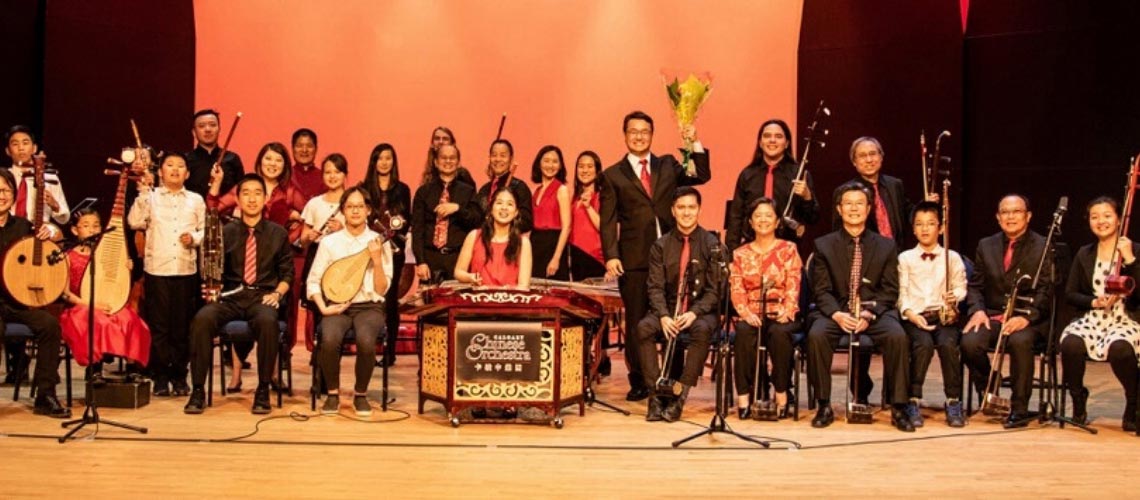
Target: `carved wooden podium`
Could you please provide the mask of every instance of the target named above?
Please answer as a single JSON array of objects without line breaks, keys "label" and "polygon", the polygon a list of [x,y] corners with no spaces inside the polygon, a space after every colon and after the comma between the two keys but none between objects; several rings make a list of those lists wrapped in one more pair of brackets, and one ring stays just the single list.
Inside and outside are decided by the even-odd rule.
[{"label": "carved wooden podium", "polygon": [[525,291],[506,289],[441,288],[423,291],[424,304],[409,312],[419,316],[418,329],[420,362],[418,411],[423,414],[425,400],[437,401],[445,406],[452,427],[469,420],[460,416],[466,408],[515,408],[534,407],[542,410],[556,427],[561,428],[564,422],[558,415],[562,408],[577,403],[580,415],[584,414],[586,338],[602,314],[602,305],[590,298],[568,289],[554,288]]}]

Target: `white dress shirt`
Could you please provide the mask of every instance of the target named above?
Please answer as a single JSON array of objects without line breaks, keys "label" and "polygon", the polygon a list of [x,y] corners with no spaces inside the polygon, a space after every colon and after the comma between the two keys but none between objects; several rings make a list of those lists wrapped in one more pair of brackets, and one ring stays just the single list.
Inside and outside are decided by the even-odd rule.
[{"label": "white dress shirt", "polygon": [[[327,235],[321,241],[306,280],[306,294],[310,298],[322,293],[321,280],[328,267],[336,261],[358,253],[367,249],[368,242],[378,237],[378,233],[367,228],[358,235],[352,236],[346,228]],[[350,302],[355,303],[382,302],[387,289],[374,290],[374,266],[369,262],[361,288]],[[393,274],[391,245],[387,243],[383,245],[384,261],[383,271],[390,287]]]},{"label": "white dress shirt", "polygon": [[[339,201],[335,202],[329,202],[324,199],[324,195],[320,195],[309,200],[306,204],[301,213],[301,218],[306,225],[319,232],[331,218],[336,217],[343,225],[344,221],[343,215],[339,213]],[[324,235],[320,235],[314,240],[318,242],[323,239]]]},{"label": "white dress shirt", "polygon": [[[146,243],[144,259],[144,271],[155,276],[184,276],[198,273],[196,248],[201,242],[204,234],[205,204],[201,195],[183,188],[174,191],[162,186],[154,189],[143,187],[129,211],[127,223],[133,230],[146,230]],[[181,234],[189,233],[193,239],[192,248],[186,248],[180,241]]]},{"label": "white dress shirt", "polygon": [[[915,248],[902,252],[898,258],[899,297],[898,308],[904,317],[907,310],[920,314],[928,308],[943,306],[942,296],[945,291],[945,269],[946,263],[943,259],[943,248],[937,245],[930,253],[934,254],[934,259],[923,259],[922,255],[927,252],[917,245]],[[964,263],[957,252],[950,250],[950,278],[951,290],[957,304],[966,297],[967,280]]]},{"label": "white dress shirt", "polygon": [[[52,210],[45,200],[44,215],[44,223],[53,221],[61,226],[67,224],[70,218],[70,209],[57,175],[45,173],[44,179],[47,190],[59,205],[57,210]],[[34,222],[36,188],[33,183],[33,177],[30,172],[25,175],[26,169],[13,167],[9,168],[15,179],[17,187],[22,183],[27,190],[26,203],[27,216],[30,221]],[[16,212],[14,204],[10,212],[13,216]],[[17,198],[18,189],[13,195],[13,200]]]}]

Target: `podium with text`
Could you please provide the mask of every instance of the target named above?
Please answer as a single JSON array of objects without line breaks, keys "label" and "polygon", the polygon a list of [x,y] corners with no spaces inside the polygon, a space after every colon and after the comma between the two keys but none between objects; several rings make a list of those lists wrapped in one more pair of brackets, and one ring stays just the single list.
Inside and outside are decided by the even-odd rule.
[{"label": "podium with text", "polygon": [[467,408],[479,410],[534,407],[542,410],[556,427],[561,427],[560,409],[577,403],[580,415],[584,414],[587,335],[602,316],[602,306],[595,300],[571,290],[558,288],[528,290],[441,287],[423,291],[423,304],[409,312],[419,316],[418,330],[420,362],[418,410],[422,414],[427,400],[443,403],[452,426],[469,421]]}]

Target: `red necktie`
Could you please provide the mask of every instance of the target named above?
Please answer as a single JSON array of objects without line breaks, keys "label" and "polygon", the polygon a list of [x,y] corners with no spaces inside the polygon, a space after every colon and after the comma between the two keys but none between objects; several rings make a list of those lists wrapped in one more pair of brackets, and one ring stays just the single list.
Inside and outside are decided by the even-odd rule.
[{"label": "red necktie", "polygon": [[859,314],[859,311],[855,311],[855,308],[859,294],[859,287],[861,283],[861,277],[862,255],[861,243],[859,238],[854,238],[854,246],[851,269],[849,280],[849,310],[854,314]]},{"label": "red necktie", "polygon": [[25,186],[27,178],[22,176],[17,188],[17,196],[15,202],[15,212],[18,217],[23,218],[27,218],[27,200],[28,190]]},{"label": "red necktie", "polygon": [[776,165],[768,165],[768,170],[766,176],[764,187],[763,196],[770,199],[773,199],[773,191],[774,177]]},{"label": "red necktie", "polygon": [[[449,225],[449,221],[447,217],[438,217],[434,227],[433,240],[433,245],[437,248],[442,249],[447,244],[447,236]],[[448,187],[449,183],[444,183],[438,204],[450,203],[450,199]]]},{"label": "red necktie", "polygon": [[257,249],[256,238],[254,232],[254,228],[250,227],[248,230],[245,252],[244,272],[243,279],[246,285],[253,285],[257,279]]},{"label": "red necktie", "polygon": [[650,174],[648,166],[648,163],[646,159],[640,159],[639,164],[641,169],[640,178],[642,184],[647,194],[652,198],[653,194],[652,191]]},{"label": "red necktie", "polygon": [[488,195],[488,209],[492,206],[494,201],[494,197],[498,186],[498,182],[499,178],[496,177],[491,180],[490,189]]},{"label": "red necktie", "polygon": [[893,234],[887,210],[879,191],[879,187],[877,183],[873,184],[875,200],[875,216],[879,232],[882,236],[893,239]]},{"label": "red necktie", "polygon": [[[686,234],[683,238],[683,242],[680,257],[680,261],[679,280],[684,281],[686,277],[685,275],[690,257],[690,251],[689,236]],[[684,297],[678,297],[682,304],[681,311],[683,312],[687,311],[687,302],[689,294],[685,293]],[[679,289],[684,290],[685,286],[680,286]]]},{"label": "red necktie", "polygon": [[1003,261],[1004,271],[1008,271],[1012,265],[1012,261],[1015,239],[1010,239],[1007,247],[1004,254]]}]

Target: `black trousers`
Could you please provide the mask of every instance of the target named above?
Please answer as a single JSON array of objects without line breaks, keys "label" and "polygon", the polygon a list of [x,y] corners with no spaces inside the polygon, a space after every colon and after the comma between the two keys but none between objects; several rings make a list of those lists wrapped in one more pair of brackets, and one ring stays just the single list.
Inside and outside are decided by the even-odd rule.
[{"label": "black trousers", "polygon": [[396,345],[400,324],[399,307],[399,289],[406,258],[404,251],[402,250],[393,254],[393,273],[389,287],[385,294],[384,311],[386,330],[384,360],[395,359]]},{"label": "black trousers", "polygon": [[[1039,334],[1036,324],[1009,334],[1006,343],[1006,351],[1009,355],[1010,372],[1012,389],[1011,402],[1011,410],[1015,412],[1024,412],[1028,410],[1028,404],[1031,396],[1034,371],[1034,359],[1033,346]],[[976,332],[963,333],[961,341],[962,356],[972,372],[972,382],[979,392],[984,390],[991,370],[990,356],[987,349],[996,345],[1002,323],[991,319],[989,328],[982,326]]]},{"label": "black trousers", "polygon": [[384,306],[378,303],[353,304],[341,314],[323,317],[320,324],[321,330],[319,357],[320,369],[326,385],[331,390],[339,389],[341,348],[347,331],[351,328],[355,333],[356,352],[354,392],[358,395],[365,395],[376,364],[375,359],[377,340],[383,338],[385,329]]},{"label": "black trousers", "polygon": [[[688,338],[684,359],[684,364],[679,381],[690,387],[695,385],[704,368],[704,361],[707,357],[711,335],[717,324],[716,315],[706,315],[697,318],[687,330]],[[643,375],[643,383],[648,387],[653,387],[662,370],[658,362],[656,338],[663,333],[660,323],[660,319],[651,315],[647,315],[639,322],[636,332],[638,340],[638,356]]]},{"label": "black trousers", "polygon": [[[640,358],[640,341],[638,331],[638,324],[645,317],[649,310],[647,284],[648,270],[627,270],[619,279],[619,290],[625,310],[625,337],[626,361],[629,372],[628,377],[631,389],[647,387]],[[654,346],[654,342],[649,342],[650,349]]]},{"label": "black trousers", "polygon": [[278,338],[280,333],[278,323],[278,311],[274,308],[261,303],[264,291],[247,289],[222,299],[216,303],[208,304],[195,314],[190,327],[190,347],[192,382],[195,387],[204,386],[207,374],[212,362],[212,340],[219,332],[221,327],[230,321],[243,320],[248,322],[253,336],[256,340],[259,383],[266,384],[273,380],[276,363],[279,351]]},{"label": "black trousers", "polygon": [[[61,327],[57,319],[49,313],[41,309],[21,309],[12,308],[6,305],[0,305],[0,337],[6,333],[6,322],[25,324],[32,332],[37,345],[35,369],[33,379],[33,383],[42,395],[54,394],[56,385],[60,382],[59,372],[61,339]],[[6,345],[15,345],[19,352],[24,352],[24,342],[11,342]]]},{"label": "black trousers", "polygon": [[[1117,340],[1109,344],[1108,361],[1114,374],[1120,383],[1125,393],[1126,408],[1135,409],[1136,405],[1140,368],[1137,364],[1136,351],[1129,341]],[[1088,357],[1084,339],[1074,335],[1068,335],[1062,341],[1060,347],[1064,381],[1071,391],[1079,390],[1084,387],[1083,381]]]},{"label": "black trousers", "polygon": [[442,253],[437,249],[433,248],[429,244],[424,253],[424,261],[417,264],[427,264],[431,272],[433,281],[437,279],[444,280],[449,280],[454,278],[454,271],[458,258],[458,249],[449,253]]},{"label": "black trousers", "polygon": [[553,257],[561,231],[546,229],[534,229],[531,233],[530,237],[532,249],[532,277],[560,280],[569,280],[569,242],[566,246],[559,261],[559,268],[553,276],[547,276],[546,269]]},{"label": "black trousers", "polygon": [[949,399],[962,399],[962,372],[960,350],[960,329],[955,326],[939,326],[932,331],[927,331],[919,328],[909,321],[903,321],[902,324],[910,341],[910,388],[909,397],[921,399],[923,395],[923,387],[927,372],[935,351],[938,353],[942,373],[945,396]]},{"label": "black trousers", "polygon": [[[794,350],[793,335],[803,328],[799,320],[787,323],[767,322],[765,344],[772,366],[772,384],[776,392],[786,392],[791,386]],[[734,377],[737,395],[751,394],[755,389],[753,385],[756,373],[758,329],[743,321],[737,321],[735,326],[736,332],[734,343],[735,356]],[[760,368],[767,371],[766,366]]]},{"label": "black trousers", "polygon": [[159,276],[144,274],[145,297],[144,302],[144,316],[151,331],[152,339],[149,367],[151,373],[157,380],[186,380],[190,358],[190,329],[191,319],[201,300],[198,275],[176,276]]},{"label": "black trousers", "polygon": [[[877,348],[882,352],[884,367],[884,384],[888,384],[888,396],[891,402],[899,403],[907,400],[907,373],[909,369],[909,353],[910,347],[905,333],[898,319],[897,312],[892,310],[882,315],[860,334],[870,337]],[[834,352],[841,338],[850,335],[831,319],[818,312],[812,312],[813,320],[807,338],[809,365],[809,383],[814,387],[817,399],[821,401],[831,401],[831,368]],[[859,358],[869,358],[870,352],[859,352]]]},{"label": "black trousers", "polygon": [[570,267],[571,279],[575,281],[580,281],[589,278],[599,278],[605,275],[606,269],[603,263],[594,258],[594,257],[571,244],[567,244],[567,248],[566,252],[570,254]]}]

